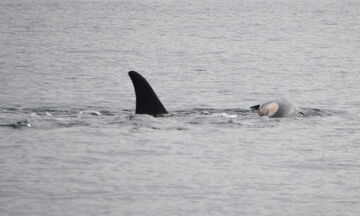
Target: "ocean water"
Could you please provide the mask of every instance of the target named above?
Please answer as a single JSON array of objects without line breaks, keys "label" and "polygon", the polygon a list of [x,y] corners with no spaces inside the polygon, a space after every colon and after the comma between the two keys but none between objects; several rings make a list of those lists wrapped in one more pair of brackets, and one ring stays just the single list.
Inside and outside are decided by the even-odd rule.
[{"label": "ocean water", "polygon": [[[360,2],[356,0],[335,1],[285,0],[174,1],[155,0],[1,0],[0,8],[0,215],[251,215],[360,215],[360,76]],[[128,70],[136,70],[148,80],[170,114],[156,118],[146,115],[135,115],[135,96],[133,86],[127,74]],[[308,114],[283,118],[260,117],[248,107],[278,98],[286,98]],[[16,122],[25,120],[32,126],[14,126]]]}]

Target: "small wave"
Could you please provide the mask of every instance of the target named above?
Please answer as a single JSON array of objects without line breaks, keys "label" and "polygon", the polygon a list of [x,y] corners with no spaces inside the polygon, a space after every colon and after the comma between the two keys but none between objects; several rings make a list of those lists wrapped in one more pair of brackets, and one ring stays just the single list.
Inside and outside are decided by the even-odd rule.
[{"label": "small wave", "polygon": [[220,109],[208,108],[193,108],[195,109],[185,110],[179,110],[172,113],[171,115],[180,116],[206,116],[208,115],[212,117],[224,117],[235,118],[239,116],[240,115],[245,115],[251,113],[249,109],[233,108]]},{"label": "small wave", "polygon": [[77,108],[69,108],[69,109],[58,107],[60,108],[48,107],[40,107],[28,108],[8,107],[1,107],[0,110],[4,113],[24,114],[28,114],[32,116],[73,116],[75,117],[79,115],[79,114],[85,116],[101,116],[103,115],[108,116],[112,116],[116,114],[112,111],[103,109],[102,108],[96,109],[96,107]]},{"label": "small wave", "polygon": [[79,114],[82,116],[99,116],[103,115],[98,111],[90,110],[82,110],[84,111],[80,111]]},{"label": "small wave", "polygon": [[231,118],[237,118],[237,115],[235,114],[221,113],[214,113],[216,114],[212,114],[211,117],[216,117]]},{"label": "small wave", "polygon": [[299,115],[296,116],[313,117],[322,117],[331,116],[335,114],[335,112],[330,110],[326,110],[315,108],[301,108],[299,111]]},{"label": "small wave", "polygon": [[22,121],[18,121],[14,123],[5,124],[1,124],[0,126],[3,127],[10,127],[15,129],[26,127],[31,127],[31,125],[28,120],[20,120]]},{"label": "small wave", "polygon": [[20,145],[3,145],[5,146],[0,146],[0,149],[7,149],[20,148],[24,146]]},{"label": "small wave", "polygon": [[91,125],[87,122],[72,121],[70,122],[57,122],[57,125],[61,127],[70,127],[83,126],[87,126]]}]

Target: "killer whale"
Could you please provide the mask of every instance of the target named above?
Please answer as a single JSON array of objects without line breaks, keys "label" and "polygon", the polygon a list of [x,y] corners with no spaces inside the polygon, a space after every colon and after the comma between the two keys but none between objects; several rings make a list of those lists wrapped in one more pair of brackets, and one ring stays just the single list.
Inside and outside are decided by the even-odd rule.
[{"label": "killer whale", "polygon": [[128,74],[130,78],[131,79],[135,90],[136,100],[136,109],[135,113],[138,114],[146,114],[154,116],[157,116],[168,113],[167,111],[148,82],[147,82],[145,78],[135,71],[129,71]]},{"label": "killer whale", "polygon": [[[146,114],[154,116],[160,116],[168,113],[167,111],[148,82],[147,82],[145,78],[135,71],[129,71],[128,73],[133,84],[135,90],[136,100],[136,114]],[[297,112],[296,108],[293,104],[286,100],[279,100],[265,103],[261,105],[257,105],[250,107],[251,110],[255,110],[260,116],[267,116],[272,118],[281,117],[286,117],[294,114]],[[303,114],[302,111],[298,113]]]}]

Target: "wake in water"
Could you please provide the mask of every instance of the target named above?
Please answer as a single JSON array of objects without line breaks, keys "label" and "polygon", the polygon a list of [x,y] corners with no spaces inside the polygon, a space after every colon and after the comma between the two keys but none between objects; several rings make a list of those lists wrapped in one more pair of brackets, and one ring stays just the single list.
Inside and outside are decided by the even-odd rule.
[{"label": "wake in water", "polygon": [[[44,107],[36,108],[1,108],[0,119],[0,126],[6,127],[17,128],[31,127],[30,121],[36,128],[51,128],[62,127],[83,126],[102,127],[105,125],[131,125],[155,128],[154,123],[156,125],[161,124],[161,119],[156,119],[153,117],[163,117],[164,121],[169,125],[180,123],[194,125],[211,124],[234,125],[241,125],[244,120],[259,118],[255,113],[261,116],[274,117],[293,117],[291,118],[332,115],[329,112],[317,109],[307,108],[298,109],[294,104],[285,99],[271,101],[266,103],[253,106],[248,109],[199,109],[181,110],[172,112],[169,114],[146,79],[138,73],[130,70],[129,74],[134,86],[136,98],[136,106],[135,113],[144,115],[134,115],[132,110],[123,110],[119,112],[107,110],[106,108],[93,107],[75,108],[66,109]],[[176,122],[169,122],[171,120]]]},{"label": "wake in water", "polygon": [[[33,108],[12,108],[0,108],[0,126],[4,128],[11,128],[15,129],[26,128],[35,128],[48,129],[60,127],[73,127],[80,126],[93,127],[116,126],[133,125],[141,127],[153,127],[153,125],[161,125],[162,123],[170,125],[185,124],[196,125],[211,124],[232,125],[241,125],[244,121],[262,119],[265,117],[260,117],[251,109],[230,108],[224,109],[215,109],[197,108],[186,110],[181,110],[173,111],[169,114],[164,114],[156,118],[150,115],[142,114],[134,114],[133,110],[124,109],[119,111],[109,110],[102,107],[66,108],[51,108],[47,107]],[[334,115],[337,111],[329,110],[322,110],[315,108],[301,108],[301,113],[294,115],[288,118],[296,119],[316,117],[324,117]]]}]

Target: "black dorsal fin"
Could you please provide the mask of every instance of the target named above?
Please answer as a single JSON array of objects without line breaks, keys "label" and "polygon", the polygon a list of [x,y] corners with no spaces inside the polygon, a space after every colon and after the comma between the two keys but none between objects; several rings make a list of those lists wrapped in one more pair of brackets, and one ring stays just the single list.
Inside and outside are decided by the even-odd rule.
[{"label": "black dorsal fin", "polygon": [[133,83],[134,89],[135,89],[136,99],[136,109],[135,113],[138,114],[148,114],[154,116],[156,116],[162,114],[166,114],[167,112],[166,110],[150,85],[140,74],[134,71],[129,71],[129,75]]}]

